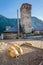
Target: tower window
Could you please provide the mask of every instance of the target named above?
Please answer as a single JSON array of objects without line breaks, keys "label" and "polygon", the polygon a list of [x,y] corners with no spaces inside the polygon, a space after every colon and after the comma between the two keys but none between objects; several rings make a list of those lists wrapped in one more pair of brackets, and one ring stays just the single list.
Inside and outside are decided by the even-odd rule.
[{"label": "tower window", "polygon": [[25,6],[22,7],[25,8]]},{"label": "tower window", "polygon": [[25,8],[28,9],[28,7]]}]

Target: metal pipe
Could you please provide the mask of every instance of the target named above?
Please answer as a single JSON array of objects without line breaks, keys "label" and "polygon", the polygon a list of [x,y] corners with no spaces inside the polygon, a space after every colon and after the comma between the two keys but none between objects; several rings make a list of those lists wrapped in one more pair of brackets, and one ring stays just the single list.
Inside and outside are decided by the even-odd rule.
[{"label": "metal pipe", "polygon": [[18,8],[17,11],[17,16],[18,28],[18,39],[19,37],[19,17]]}]

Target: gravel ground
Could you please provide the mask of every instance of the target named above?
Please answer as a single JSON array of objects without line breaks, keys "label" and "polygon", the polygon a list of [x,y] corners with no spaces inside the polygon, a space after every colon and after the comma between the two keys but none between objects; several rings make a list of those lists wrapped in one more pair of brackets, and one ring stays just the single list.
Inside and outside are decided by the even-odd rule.
[{"label": "gravel ground", "polygon": [[24,54],[23,55],[16,58],[10,58],[10,57],[7,50],[6,50],[2,52],[0,52],[0,65],[39,65],[42,60],[43,62],[43,50],[36,48],[28,46],[22,46],[22,48],[24,52]]}]

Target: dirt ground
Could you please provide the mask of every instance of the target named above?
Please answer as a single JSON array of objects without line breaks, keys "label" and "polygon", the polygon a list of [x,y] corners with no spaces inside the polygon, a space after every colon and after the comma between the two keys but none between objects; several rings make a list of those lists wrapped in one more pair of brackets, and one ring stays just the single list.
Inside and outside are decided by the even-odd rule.
[{"label": "dirt ground", "polygon": [[12,44],[17,43],[21,45],[22,43],[29,42],[30,43],[35,47],[43,49],[43,41],[39,40],[35,40],[23,39],[17,39],[19,40],[15,39],[11,39],[9,40],[0,40],[0,42],[4,42],[9,44],[12,43]]},{"label": "dirt ground", "polygon": [[0,65],[39,65],[42,60],[43,62],[43,49],[39,49],[31,46],[21,46],[23,50],[24,54],[21,56],[16,57],[18,58],[11,58],[9,55],[7,50],[6,50],[2,52],[0,52]]}]

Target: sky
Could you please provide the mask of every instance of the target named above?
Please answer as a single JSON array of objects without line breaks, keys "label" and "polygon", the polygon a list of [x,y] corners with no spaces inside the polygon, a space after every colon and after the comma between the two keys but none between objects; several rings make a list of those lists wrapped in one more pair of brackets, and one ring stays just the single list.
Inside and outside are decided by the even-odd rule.
[{"label": "sky", "polygon": [[42,20],[43,20],[43,0],[0,0],[0,15],[2,15],[8,18],[17,18],[17,8],[19,11],[19,18],[20,16],[20,8],[23,3],[28,3],[32,5],[31,13],[32,11],[31,16],[34,16]]}]

